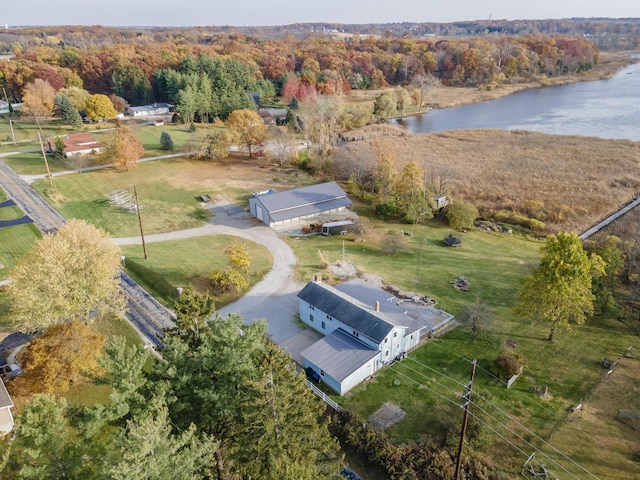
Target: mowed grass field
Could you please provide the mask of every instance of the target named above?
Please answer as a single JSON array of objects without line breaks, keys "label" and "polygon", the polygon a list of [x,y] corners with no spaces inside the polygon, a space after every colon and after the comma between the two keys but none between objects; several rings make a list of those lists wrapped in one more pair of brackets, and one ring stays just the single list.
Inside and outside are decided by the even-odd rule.
[{"label": "mowed grass field", "polygon": [[[588,398],[604,373],[599,364],[603,357],[617,358],[631,345],[638,343],[638,330],[614,318],[595,317],[586,324],[558,334],[553,344],[548,342],[549,325],[516,318],[510,311],[517,300],[521,279],[538,265],[542,241],[518,234],[494,233],[477,229],[453,233],[463,239],[463,247],[447,248],[441,241],[451,230],[438,220],[423,226],[395,225],[365,218],[366,233],[359,242],[347,241],[344,236],[291,238],[289,242],[296,253],[301,279],[308,280],[314,272],[322,272],[329,281],[340,281],[324,269],[320,253],[330,262],[351,261],[362,271],[381,275],[386,282],[437,299],[439,308],[456,315],[460,326],[436,340],[429,341],[403,361],[381,371],[371,380],[357,387],[344,397],[335,397],[341,405],[368,418],[386,402],[393,401],[407,412],[405,419],[387,431],[398,442],[423,440],[457,445],[462,412],[461,397],[470,374],[472,360],[476,358],[478,365],[474,387],[478,395],[470,423],[470,449],[486,453],[502,470],[517,473],[534,447],[549,450],[545,444],[560,427],[571,420],[570,409]],[[510,389],[490,373],[493,360],[506,350],[520,355],[524,362],[524,373]],[[391,256],[380,253],[379,240],[388,230],[399,234],[400,229],[413,232],[407,239],[407,251]],[[474,341],[462,311],[477,299],[486,306],[487,313],[480,336]],[[561,478],[565,468],[581,477],[580,468],[551,450],[547,458],[538,454],[554,474]],[[635,475],[623,473],[635,460],[633,450],[623,450],[619,455],[620,478],[633,479]],[[577,451],[570,440],[553,439],[553,446],[570,457]],[[461,275],[470,281],[469,292],[453,289],[451,281]],[[588,467],[604,478],[611,478],[594,462]],[[533,393],[533,389],[546,386],[549,394],[542,396]],[[615,442],[614,434],[602,441]],[[640,381],[640,370],[635,370],[636,381]]]},{"label": "mowed grass field", "polygon": [[133,213],[109,204],[106,194],[123,189],[133,196],[135,184],[142,210],[141,215],[145,234],[165,232],[191,228],[204,224],[208,219],[208,212],[202,208],[200,196],[207,193],[213,200],[226,198],[247,208],[250,192],[264,190],[267,184],[279,190],[310,183],[308,175],[293,169],[282,171],[268,165],[262,161],[246,162],[231,159],[225,163],[206,162],[184,158],[176,158],[142,163],[130,171],[119,171],[108,169],[56,177],[53,189],[45,180],[36,181],[33,186],[67,218],[82,218],[90,221],[115,237],[139,236],[138,217]]},{"label": "mowed grass field", "polygon": [[[210,290],[210,279],[212,272],[219,269],[224,271],[230,260],[224,251],[236,242],[246,246],[251,256],[251,265],[249,273],[249,282],[251,286],[263,277],[272,267],[273,259],[270,253],[264,246],[245,240],[226,235],[212,235],[171,241],[146,244],[148,258],[144,260],[142,245],[131,245],[123,247],[122,251],[126,256],[125,267],[134,279],[166,305],[172,307],[177,294],[175,288],[192,284],[197,290],[202,292]],[[217,309],[239,297],[235,292],[218,296],[211,292],[216,301]],[[157,275],[173,288],[162,291],[154,281]],[[127,267],[132,261],[144,267],[144,272]]]}]

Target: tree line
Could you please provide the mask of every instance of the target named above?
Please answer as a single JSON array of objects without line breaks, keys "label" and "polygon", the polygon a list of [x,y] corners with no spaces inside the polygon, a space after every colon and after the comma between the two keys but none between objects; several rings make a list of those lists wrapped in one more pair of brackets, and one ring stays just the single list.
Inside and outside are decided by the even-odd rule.
[{"label": "tree line", "polygon": [[353,89],[374,89],[391,85],[406,85],[419,75],[432,75],[445,85],[461,85],[488,88],[507,82],[537,80],[552,76],[570,74],[593,68],[599,62],[599,51],[587,39],[558,35],[551,36],[542,34],[456,39],[373,37],[354,37],[347,41],[312,37],[300,40],[290,37],[285,40],[265,40],[243,35],[183,36],[177,31],[171,34],[170,40],[137,42],[137,37],[125,36],[120,43],[90,46],[58,40],[59,35],[39,35],[36,44],[15,42],[9,46],[15,57],[9,62],[0,62],[0,83],[11,102],[22,99],[24,87],[37,78],[48,81],[56,90],[73,87],[83,88],[94,94],[116,95],[132,105],[148,104],[154,101],[176,101],[181,98],[185,104],[196,97],[208,104],[201,113],[207,118],[213,114],[224,118],[233,110],[248,106],[241,90],[259,91],[267,98],[286,93],[285,85],[292,77],[308,90],[327,96]]}]

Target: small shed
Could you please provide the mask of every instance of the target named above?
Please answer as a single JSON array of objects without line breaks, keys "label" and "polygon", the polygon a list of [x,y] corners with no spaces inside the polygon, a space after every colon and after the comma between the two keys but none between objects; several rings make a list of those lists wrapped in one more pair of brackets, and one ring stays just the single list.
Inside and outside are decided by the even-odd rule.
[{"label": "small shed", "polygon": [[439,210],[448,206],[451,202],[447,199],[446,195],[438,195],[440,196],[435,196],[434,199],[436,206],[436,210]]},{"label": "small shed", "polygon": [[340,235],[352,232],[355,225],[353,221],[349,220],[345,220],[343,221],[329,222],[322,224],[322,229],[321,233],[326,236],[328,236],[340,234]]}]

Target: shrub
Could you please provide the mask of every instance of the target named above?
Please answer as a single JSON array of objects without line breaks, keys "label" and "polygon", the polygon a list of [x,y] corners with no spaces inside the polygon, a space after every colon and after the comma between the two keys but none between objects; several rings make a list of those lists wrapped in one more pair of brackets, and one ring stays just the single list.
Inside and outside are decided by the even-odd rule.
[{"label": "shrub", "polygon": [[472,227],[478,215],[478,211],[474,204],[457,200],[447,207],[446,217],[450,227],[456,229],[462,229]]},{"label": "shrub", "polygon": [[508,352],[504,352],[495,359],[491,368],[492,373],[501,379],[505,381],[518,373],[523,364],[521,358],[514,353]]},{"label": "shrub", "polygon": [[169,150],[169,151],[174,149],[174,144],[169,133],[168,132],[163,130],[160,137],[160,145],[162,150]]},{"label": "shrub", "polygon": [[375,209],[376,211],[376,215],[385,218],[398,216],[401,212],[400,207],[394,202],[390,202],[382,204],[376,205]]},{"label": "shrub", "polygon": [[407,243],[403,235],[400,235],[396,233],[390,232],[385,235],[381,241],[380,246],[380,250],[382,254],[389,255],[394,255],[406,251],[407,247]]}]

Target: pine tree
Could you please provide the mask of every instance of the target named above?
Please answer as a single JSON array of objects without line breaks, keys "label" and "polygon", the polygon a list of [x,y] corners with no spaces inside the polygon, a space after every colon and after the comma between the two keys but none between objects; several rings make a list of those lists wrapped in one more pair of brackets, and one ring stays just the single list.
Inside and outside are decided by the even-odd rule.
[{"label": "pine tree", "polygon": [[19,478],[34,479],[67,478],[69,468],[67,464],[68,457],[69,427],[65,414],[67,406],[66,400],[62,398],[58,399],[54,396],[49,394],[39,394],[34,396],[24,408],[19,418],[19,424],[15,436],[16,446],[15,453],[20,456],[12,460],[19,465]]},{"label": "pine tree", "polygon": [[54,99],[54,111],[55,115],[60,116],[63,123],[74,126],[76,129],[83,127],[82,119],[80,115],[66,95],[62,94],[57,94]]},{"label": "pine tree", "polygon": [[163,150],[167,150],[169,151],[174,149],[174,146],[173,141],[169,133],[168,132],[163,130],[160,137],[160,145]]},{"label": "pine tree", "polygon": [[331,437],[327,425],[327,419],[323,417],[324,405],[305,384],[305,374],[296,374],[295,365],[289,356],[275,344],[268,342],[260,359],[258,376],[244,382],[248,392],[241,405],[240,425],[235,454],[237,468],[244,478],[258,478],[266,480],[278,480],[284,478],[294,478],[304,480],[333,479],[341,467],[342,457],[336,439]]}]

